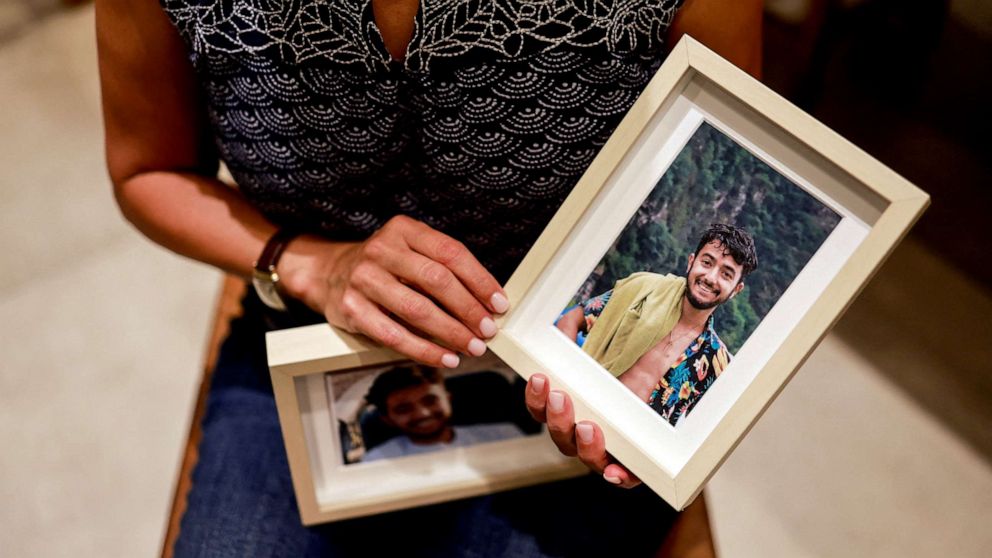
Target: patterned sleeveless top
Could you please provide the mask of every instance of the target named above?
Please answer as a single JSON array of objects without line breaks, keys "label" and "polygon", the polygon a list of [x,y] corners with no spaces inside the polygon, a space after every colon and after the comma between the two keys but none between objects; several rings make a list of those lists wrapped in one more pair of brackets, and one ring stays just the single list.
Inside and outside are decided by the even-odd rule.
[{"label": "patterned sleeveless top", "polygon": [[464,242],[498,279],[505,281],[660,65],[663,39],[681,0],[421,0],[411,41],[402,63],[391,58],[374,21],[371,0],[161,0],[162,6],[188,46],[190,59],[199,78],[218,149],[245,197],[275,223],[302,226],[334,239],[362,240],[395,214],[408,214]]}]

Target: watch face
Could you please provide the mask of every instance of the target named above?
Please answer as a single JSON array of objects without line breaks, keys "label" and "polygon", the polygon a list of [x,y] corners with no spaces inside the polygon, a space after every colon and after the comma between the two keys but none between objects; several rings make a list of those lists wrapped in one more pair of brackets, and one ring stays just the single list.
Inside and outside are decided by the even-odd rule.
[{"label": "watch face", "polygon": [[277,289],[277,285],[278,277],[274,274],[269,275],[257,270],[252,279],[252,283],[259,298],[265,305],[276,310],[285,311],[286,307]]}]

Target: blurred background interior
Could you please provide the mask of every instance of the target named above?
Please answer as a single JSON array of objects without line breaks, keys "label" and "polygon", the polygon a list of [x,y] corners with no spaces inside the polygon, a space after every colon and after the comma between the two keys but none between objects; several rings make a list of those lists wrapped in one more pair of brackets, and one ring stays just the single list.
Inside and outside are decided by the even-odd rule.
[{"label": "blurred background interior", "polygon": [[[986,0],[766,0],[765,83],[931,194],[931,208],[708,486],[708,505],[720,556],[992,556],[992,335],[992,259],[987,230],[992,204],[992,107],[992,4]],[[56,0],[3,0],[0,6],[0,242],[5,256],[0,288],[0,556],[146,556],[158,553],[201,368],[220,273],[173,255],[141,238],[118,215],[104,167],[91,3]]]}]

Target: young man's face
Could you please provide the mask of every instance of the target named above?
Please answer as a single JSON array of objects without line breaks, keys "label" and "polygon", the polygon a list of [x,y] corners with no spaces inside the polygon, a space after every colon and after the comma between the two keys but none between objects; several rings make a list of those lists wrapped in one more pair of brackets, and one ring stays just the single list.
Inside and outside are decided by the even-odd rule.
[{"label": "young man's face", "polygon": [[722,243],[715,240],[703,246],[696,254],[689,255],[687,274],[687,289],[686,296],[692,306],[700,310],[712,308],[725,302],[742,290],[744,286],[741,280],[743,268],[729,253],[725,253]]},{"label": "young man's face", "polygon": [[387,397],[385,418],[388,423],[402,431],[412,438],[429,438],[439,435],[447,428],[451,413],[450,397],[443,384],[423,384],[394,391]]}]

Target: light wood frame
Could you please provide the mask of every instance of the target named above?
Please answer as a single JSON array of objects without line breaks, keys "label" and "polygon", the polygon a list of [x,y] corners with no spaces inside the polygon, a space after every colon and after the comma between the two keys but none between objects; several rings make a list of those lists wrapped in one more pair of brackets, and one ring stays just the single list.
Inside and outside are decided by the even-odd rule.
[{"label": "light wood frame", "polygon": [[[567,391],[573,402],[577,420],[594,420],[603,429],[609,452],[677,510],[689,504],[857,295],[928,204],[928,196],[889,169],[687,35],[676,46],[506,285],[512,309],[499,320],[500,332],[488,346],[524,378],[538,371],[548,376],[553,387]],[[676,154],[680,133],[684,140],[687,119],[702,117],[842,215],[842,220],[744,346],[721,377],[676,428],[669,425],[551,325],[568,300],[636,210],[656,178]]]},{"label": "light wood frame", "polygon": [[403,361],[403,357],[362,337],[354,336],[325,324],[268,332],[266,339],[270,372],[293,483],[302,523],[310,525],[472,496],[565,478],[586,473],[585,467],[561,455],[546,435],[535,435],[420,455],[376,461],[358,465],[344,465],[332,430],[335,422],[324,380],[327,372],[352,370]]}]

